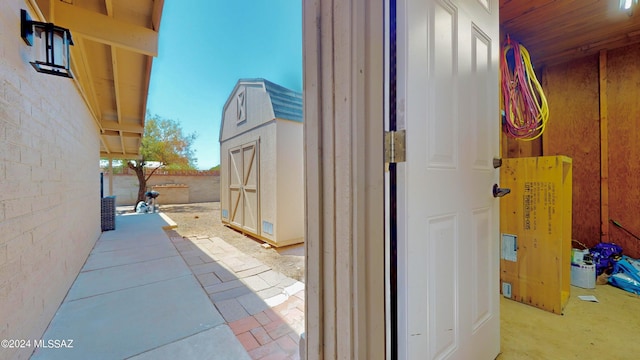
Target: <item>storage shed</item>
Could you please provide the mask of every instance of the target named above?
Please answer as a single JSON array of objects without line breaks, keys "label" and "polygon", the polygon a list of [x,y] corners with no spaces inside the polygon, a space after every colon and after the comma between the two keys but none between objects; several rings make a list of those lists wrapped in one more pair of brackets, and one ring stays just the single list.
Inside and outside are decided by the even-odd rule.
[{"label": "storage shed", "polygon": [[273,83],[266,79],[239,79],[224,106],[220,131],[220,197],[222,222],[240,231],[279,247],[303,242],[304,234],[303,135],[303,117],[302,94]]},{"label": "storage shed", "polygon": [[[640,61],[640,6],[634,1],[554,1],[548,0],[518,1],[500,0],[500,19],[502,35],[516,39],[528,49],[532,62],[544,89],[549,105],[549,123],[542,137],[532,141],[519,141],[503,137],[502,158],[565,155],[573,160],[573,211],[572,238],[591,248],[599,242],[613,242],[621,245],[625,254],[635,258],[640,257],[640,242],[624,229],[640,236],[640,175],[640,131]],[[573,247],[581,247],[575,241]]]}]

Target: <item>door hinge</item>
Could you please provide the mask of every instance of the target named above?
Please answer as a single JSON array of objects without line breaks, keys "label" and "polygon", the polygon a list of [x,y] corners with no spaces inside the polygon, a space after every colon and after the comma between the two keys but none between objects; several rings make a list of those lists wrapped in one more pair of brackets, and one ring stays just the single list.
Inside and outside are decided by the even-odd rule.
[{"label": "door hinge", "polygon": [[405,162],[406,157],[405,146],[406,130],[399,130],[397,131],[389,131],[385,132],[384,137],[384,155],[385,163],[396,163]]}]

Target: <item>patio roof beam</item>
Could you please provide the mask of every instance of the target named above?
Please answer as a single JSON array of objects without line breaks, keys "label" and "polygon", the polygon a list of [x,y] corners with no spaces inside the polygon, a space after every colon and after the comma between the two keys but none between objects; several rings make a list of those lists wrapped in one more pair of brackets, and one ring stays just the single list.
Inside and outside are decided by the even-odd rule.
[{"label": "patio roof beam", "polygon": [[110,151],[107,142],[105,140],[103,135],[101,134],[99,138],[103,146],[106,150],[106,152],[103,152],[101,153],[110,154]]},{"label": "patio roof beam", "polygon": [[101,152],[100,155],[101,158],[109,158],[121,160],[137,160],[141,159],[141,155],[137,154],[129,153],[125,154],[119,153],[111,153]]},{"label": "patio roof beam", "polygon": [[135,125],[131,124],[119,123],[115,121],[104,121],[104,119],[101,123],[103,130],[122,131],[132,133],[136,133],[140,134],[144,133],[144,127],[141,125]]},{"label": "patio roof beam", "polygon": [[[118,65],[118,60],[117,47],[111,46],[112,75],[114,83],[115,99],[117,115],[117,122],[120,123],[122,122],[122,109],[120,95],[120,87]],[[113,4],[112,0],[105,0],[105,6],[107,10],[107,16],[113,18]],[[124,153],[124,146],[123,151]]]},{"label": "patio roof beam", "polygon": [[120,142],[123,155],[124,154],[126,154],[125,139],[124,141],[125,133],[121,131],[120,132]]},{"label": "patio roof beam", "polygon": [[72,33],[77,33],[82,35],[88,39],[147,55],[156,57],[158,53],[158,33],[155,31],[146,27],[133,24],[115,19],[109,16],[84,9],[78,6],[59,1],[52,3],[55,20],[56,25],[70,29]]}]

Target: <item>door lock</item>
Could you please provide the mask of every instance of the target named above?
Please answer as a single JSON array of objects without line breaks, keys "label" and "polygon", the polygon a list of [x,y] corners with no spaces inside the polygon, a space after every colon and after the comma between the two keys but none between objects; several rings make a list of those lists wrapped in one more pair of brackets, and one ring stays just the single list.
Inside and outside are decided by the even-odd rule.
[{"label": "door lock", "polygon": [[511,189],[507,188],[501,188],[497,185],[499,184],[494,184],[493,189],[493,197],[502,197],[510,193],[511,191]]}]

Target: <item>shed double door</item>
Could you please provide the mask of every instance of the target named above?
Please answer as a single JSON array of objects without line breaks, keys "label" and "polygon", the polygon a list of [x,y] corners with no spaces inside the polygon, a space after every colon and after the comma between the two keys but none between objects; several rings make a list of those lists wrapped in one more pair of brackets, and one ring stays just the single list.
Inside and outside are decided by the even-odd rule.
[{"label": "shed double door", "polygon": [[259,191],[258,182],[259,176],[258,149],[258,141],[252,141],[229,150],[229,159],[230,169],[229,173],[230,219],[230,223],[237,228],[257,235],[258,228],[259,200]]}]

